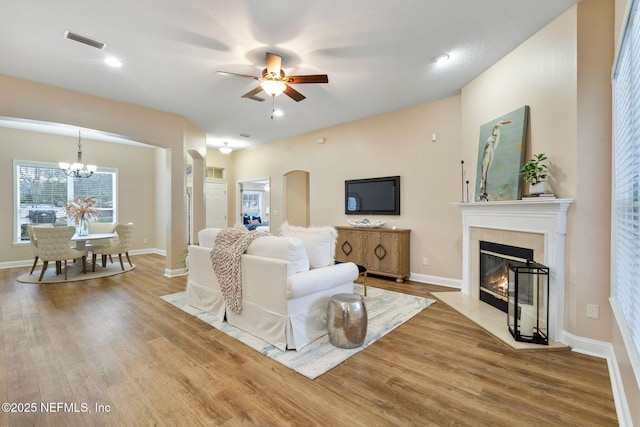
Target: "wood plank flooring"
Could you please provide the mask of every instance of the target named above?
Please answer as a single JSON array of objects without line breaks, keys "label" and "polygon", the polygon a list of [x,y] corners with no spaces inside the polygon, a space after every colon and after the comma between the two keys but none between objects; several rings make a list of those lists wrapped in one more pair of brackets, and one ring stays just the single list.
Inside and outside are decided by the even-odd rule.
[{"label": "wood plank flooring", "polygon": [[[613,426],[617,424],[606,360],[566,351],[518,353],[510,349],[441,301],[435,304],[366,349],[315,380],[307,379],[164,302],[158,297],[185,289],[186,278],[164,278],[164,258],[156,255],[132,256],[136,269],[125,274],[88,281],[48,285],[23,284],[14,280],[29,268],[0,270],[0,401],[14,403],[14,409],[35,403],[35,411],[18,413],[0,412],[0,426],[119,426],[256,425],[409,426]],[[429,297],[431,292],[442,291],[443,287],[369,277],[369,285]]]}]

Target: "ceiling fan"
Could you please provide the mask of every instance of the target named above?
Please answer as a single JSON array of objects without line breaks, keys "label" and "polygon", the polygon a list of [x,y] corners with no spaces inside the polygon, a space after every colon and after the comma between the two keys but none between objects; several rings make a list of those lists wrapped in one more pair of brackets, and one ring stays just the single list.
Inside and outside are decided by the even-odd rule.
[{"label": "ceiling fan", "polygon": [[291,87],[292,84],[329,83],[327,74],[295,76],[287,76],[281,68],[281,56],[266,52],[266,67],[262,72],[260,77],[221,71],[217,71],[217,74],[235,76],[253,79],[260,81],[260,85],[243,95],[241,97],[250,99],[261,102],[265,100],[257,95],[263,91],[274,97],[282,93],[285,94],[298,103],[307,97]]}]

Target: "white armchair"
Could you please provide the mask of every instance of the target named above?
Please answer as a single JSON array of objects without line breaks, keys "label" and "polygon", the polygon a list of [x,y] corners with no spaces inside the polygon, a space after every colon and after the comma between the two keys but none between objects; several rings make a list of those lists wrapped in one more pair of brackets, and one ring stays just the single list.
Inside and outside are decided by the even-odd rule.
[{"label": "white armchair", "polygon": [[[37,264],[39,257],[39,252],[38,243],[36,238],[33,232],[33,225],[28,225],[27,228],[29,238],[31,245],[32,251],[34,255],[34,262],[31,269],[30,274],[32,274]],[[54,227],[52,223],[39,224],[38,227],[46,227],[50,228]]]},{"label": "white armchair", "polygon": [[86,251],[79,251],[70,247],[71,239],[75,232],[75,226],[67,226],[63,227],[34,227],[33,232],[38,244],[39,256],[43,262],[43,266],[38,280],[41,281],[48,266],[49,261],[56,261],[56,273],[59,273],[61,269],[61,263],[64,262],[64,276],[67,281],[67,260],[72,259],[82,259],[82,271],[86,273]]},{"label": "white armchair", "polygon": [[353,281],[358,277],[358,269],[354,263],[333,264],[321,268],[309,269],[309,261],[303,241],[299,238],[271,236],[258,238],[251,243],[241,260],[242,282],[242,311],[238,314],[226,308],[209,256],[219,229],[206,229],[199,233],[200,246],[190,246],[188,260],[189,276],[187,284],[187,303],[213,314],[222,320],[225,315],[228,323],[254,335],[282,350],[299,349],[326,334],[326,308],[330,297],[335,294],[353,292]]},{"label": "white armchair", "polygon": [[96,271],[95,270],[97,254],[100,254],[102,258],[102,266],[106,267],[106,259],[107,255],[118,255],[120,264],[122,271],[125,271],[122,254],[126,255],[127,260],[131,267],[133,267],[133,265],[128,254],[131,243],[134,225],[133,223],[126,224],[116,224],[115,229],[118,238],[108,246],[100,247],[102,246],[95,246],[91,247],[92,253],[92,272]]},{"label": "white armchair", "polygon": [[215,238],[220,229],[215,228],[203,229],[198,233],[199,245],[189,245],[188,250],[188,255],[186,260],[188,271],[188,275],[186,297],[187,304],[209,313],[213,315],[221,321],[225,320],[225,306],[221,291],[211,264],[210,258],[210,254],[214,244]]}]

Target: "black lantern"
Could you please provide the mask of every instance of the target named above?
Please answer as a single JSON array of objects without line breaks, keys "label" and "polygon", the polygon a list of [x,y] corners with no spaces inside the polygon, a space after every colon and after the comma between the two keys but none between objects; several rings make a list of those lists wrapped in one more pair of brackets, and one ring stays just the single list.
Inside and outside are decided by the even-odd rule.
[{"label": "black lantern", "polygon": [[522,262],[509,261],[508,314],[508,323],[509,331],[517,341],[548,345],[549,301],[549,268],[533,261]]}]

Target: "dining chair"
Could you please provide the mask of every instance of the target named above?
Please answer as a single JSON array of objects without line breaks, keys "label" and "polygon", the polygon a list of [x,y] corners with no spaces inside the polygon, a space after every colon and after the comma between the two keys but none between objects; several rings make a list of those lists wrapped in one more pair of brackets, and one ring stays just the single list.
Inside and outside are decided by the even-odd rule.
[{"label": "dining chair", "polygon": [[108,223],[104,222],[96,222],[93,221],[89,222],[89,231],[91,234],[100,233],[113,233],[115,229],[115,224],[111,222]]},{"label": "dining chair", "polygon": [[[34,262],[30,274],[32,274],[37,264],[39,257],[39,253],[38,244],[37,240],[34,235],[33,230],[34,225],[27,225],[27,230],[33,254],[34,254]],[[48,227],[51,228],[54,224],[46,223],[44,224],[37,225],[37,227]]]},{"label": "dining chair", "polygon": [[[89,222],[89,234],[99,234],[114,233],[116,224],[112,223]],[[85,246],[88,251],[92,251],[97,248],[107,247],[115,243],[115,239],[102,239],[98,240],[93,240],[87,241]]]},{"label": "dining chair", "polygon": [[59,274],[62,262],[64,262],[64,269],[65,280],[67,280],[67,260],[72,259],[82,259],[83,273],[86,273],[86,260],[87,252],[74,249],[70,246],[71,242],[71,238],[75,232],[75,226],[66,226],[62,227],[34,227],[33,232],[37,241],[39,256],[43,263],[42,270],[38,280],[41,281],[48,266],[49,261],[56,261],[56,274]]},{"label": "dining chair", "polygon": [[134,224],[132,222],[127,224],[116,224],[115,231],[118,237],[116,241],[112,245],[105,247],[96,247],[92,249],[92,271],[95,271],[96,259],[99,253],[102,257],[102,266],[106,268],[106,261],[107,255],[118,255],[122,271],[124,271],[124,266],[122,256],[122,254],[125,254],[128,262],[132,268],[133,266],[128,253],[130,247]]}]

